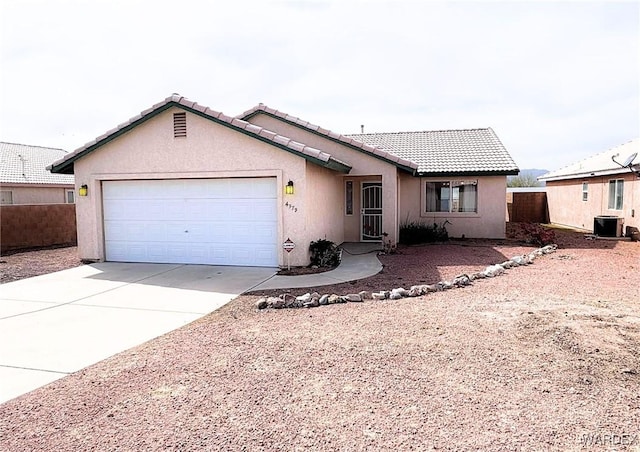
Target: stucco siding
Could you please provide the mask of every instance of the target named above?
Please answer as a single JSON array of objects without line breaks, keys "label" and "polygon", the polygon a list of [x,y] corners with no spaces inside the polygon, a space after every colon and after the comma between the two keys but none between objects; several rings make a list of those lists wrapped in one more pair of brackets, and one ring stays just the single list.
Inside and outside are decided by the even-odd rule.
[{"label": "stucco siding", "polygon": [[[76,185],[88,184],[89,196],[77,198],[78,241],[79,253],[82,258],[104,260],[104,249],[101,183],[106,180],[205,178],[250,177],[275,177],[279,188],[278,203],[279,207],[278,222],[279,247],[288,236],[296,243],[307,243],[310,239],[305,226],[306,211],[305,206],[306,193],[304,184],[296,184],[296,199],[299,215],[284,215],[284,186],[288,180],[304,181],[306,162],[303,158],[196,115],[187,113],[187,138],[173,138],[173,112],[184,110],[169,109],[108,143],[75,162]],[[291,260],[291,265],[307,265],[306,255],[301,254]],[[284,251],[280,249],[279,265],[285,265]]]},{"label": "stucco siding", "polygon": [[307,229],[307,233],[310,238],[308,242],[303,244],[307,250],[311,241],[321,239],[327,239],[339,244],[344,241],[344,227],[342,211],[342,199],[343,195],[342,184],[342,177],[333,171],[325,169],[311,163],[307,162],[306,193],[306,202],[307,208],[305,221]]},{"label": "stucco siding", "polygon": [[66,190],[73,189],[73,185],[62,187],[58,186],[50,187],[39,187],[20,185],[16,185],[2,184],[0,188],[4,191],[12,191],[13,205],[56,204],[66,203]]},{"label": "stucco siding", "polygon": [[[400,189],[401,193],[399,215],[401,225],[408,222],[438,223],[449,222],[446,226],[450,236],[459,238],[463,235],[468,238],[505,238],[506,176],[471,176],[459,177],[417,178],[400,174]],[[477,213],[433,212],[426,212],[425,183],[429,181],[458,180],[477,180]]]},{"label": "stucco siding", "polygon": [[[397,200],[398,196],[397,187],[397,177],[398,169],[390,163],[319,135],[264,114],[259,113],[249,119],[250,122],[293,139],[324,151],[330,154],[335,158],[348,164],[353,168],[348,176],[353,178],[359,176],[380,176],[383,188],[383,230],[389,234],[388,239],[394,242],[397,240],[397,217],[398,213]],[[353,219],[349,219],[349,231],[353,228]],[[352,234],[350,231],[347,240],[351,240]]]},{"label": "stucco siding", "polygon": [[[624,226],[640,227],[640,180],[630,173],[618,175],[593,177],[578,179],[555,181],[547,181],[546,185],[550,219],[552,223],[593,231],[594,217],[604,215],[624,218]],[[624,179],[623,200],[622,210],[609,209],[609,180]],[[583,202],[583,183],[587,183],[587,200]]]}]

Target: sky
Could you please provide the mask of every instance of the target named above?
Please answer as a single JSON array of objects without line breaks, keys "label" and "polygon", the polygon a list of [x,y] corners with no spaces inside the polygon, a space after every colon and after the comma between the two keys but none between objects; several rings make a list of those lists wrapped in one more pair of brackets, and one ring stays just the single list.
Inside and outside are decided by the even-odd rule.
[{"label": "sky", "polygon": [[640,1],[490,1],[343,1],[91,0],[0,0],[0,141],[60,148],[72,151],[174,93],[233,117],[260,103],[345,135],[360,132],[362,124],[366,133],[492,127],[520,168],[556,169],[640,137]]}]

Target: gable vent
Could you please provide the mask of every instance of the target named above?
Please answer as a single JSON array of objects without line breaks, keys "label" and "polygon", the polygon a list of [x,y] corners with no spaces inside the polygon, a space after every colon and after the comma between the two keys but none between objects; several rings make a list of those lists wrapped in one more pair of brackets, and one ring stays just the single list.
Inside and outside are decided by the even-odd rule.
[{"label": "gable vent", "polygon": [[173,113],[174,129],[174,138],[187,137],[186,112]]}]

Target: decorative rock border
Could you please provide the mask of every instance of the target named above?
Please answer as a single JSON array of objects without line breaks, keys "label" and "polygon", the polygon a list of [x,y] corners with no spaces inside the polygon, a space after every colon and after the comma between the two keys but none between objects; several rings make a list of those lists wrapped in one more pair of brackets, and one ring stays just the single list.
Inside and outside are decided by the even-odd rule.
[{"label": "decorative rock border", "polygon": [[288,308],[308,308],[350,302],[362,302],[366,300],[383,300],[387,299],[394,300],[405,298],[422,296],[430,293],[468,286],[472,284],[474,280],[494,277],[503,275],[506,269],[532,264],[537,257],[555,252],[558,245],[552,244],[535,250],[528,254],[516,256],[502,263],[488,266],[482,271],[469,274],[462,274],[457,276],[450,281],[441,281],[435,284],[415,285],[409,289],[397,288],[375,292],[362,291],[358,293],[351,293],[346,295],[326,294],[321,294],[317,292],[309,293],[299,296],[294,296],[290,294],[284,294],[278,297],[260,298],[256,303],[256,308],[261,309],[271,308],[275,309]]}]

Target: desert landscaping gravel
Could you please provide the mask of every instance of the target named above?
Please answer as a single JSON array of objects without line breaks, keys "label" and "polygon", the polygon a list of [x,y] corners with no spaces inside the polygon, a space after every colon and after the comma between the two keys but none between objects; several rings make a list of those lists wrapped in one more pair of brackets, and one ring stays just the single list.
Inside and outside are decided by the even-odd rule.
[{"label": "desert landscaping gravel", "polygon": [[[180,329],[115,356],[47,386],[0,405],[0,451],[165,450],[640,450],[640,242],[585,240],[582,234],[559,231],[557,252],[538,258],[533,265],[509,269],[503,276],[475,281],[471,286],[414,298],[339,304],[307,309],[255,309],[255,301],[272,292],[243,295],[219,310]],[[313,290],[340,294],[434,282],[483,268],[537,248],[518,241],[466,241],[401,248],[398,254],[380,256],[384,272],[366,280]],[[297,289],[289,293],[299,295],[309,290]]]},{"label": "desert landscaping gravel", "polygon": [[0,256],[0,284],[49,273],[82,265],[82,263],[77,254],[77,247],[73,246],[71,247],[57,247],[36,250],[11,252]]}]

